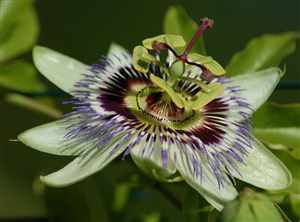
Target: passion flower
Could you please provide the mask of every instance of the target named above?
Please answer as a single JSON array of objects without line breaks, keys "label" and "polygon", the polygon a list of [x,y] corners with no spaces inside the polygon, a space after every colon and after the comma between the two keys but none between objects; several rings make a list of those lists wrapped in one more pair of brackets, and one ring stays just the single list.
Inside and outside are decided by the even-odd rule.
[{"label": "passion flower", "polygon": [[212,20],[204,19],[194,37],[187,45],[181,36],[173,35],[162,35],[144,40],[142,46],[135,47],[132,56],[120,46],[112,45],[107,57],[101,58],[99,63],[88,66],[52,50],[42,47],[35,47],[33,54],[35,64],[41,73],[63,90],[71,94],[73,98],[66,102],[73,105],[73,111],[67,114],[60,120],[30,129],[19,135],[19,140],[31,147],[44,152],[59,155],[72,155],[76,158],[61,170],[40,178],[46,183],[53,186],[67,186],[83,179],[100,170],[117,157],[130,155],[135,163],[143,170],[158,180],[172,182],[183,179],[196,190],[209,202],[218,209],[222,210],[222,204],[235,198],[238,194],[232,183],[236,178],[264,189],[273,190],[283,189],[291,183],[291,176],[286,167],[251,134],[250,118],[253,112],[267,100],[282,76],[282,71],[276,67],[231,78],[224,77],[225,71],[213,58],[190,52],[193,46],[204,30],[212,26]]}]

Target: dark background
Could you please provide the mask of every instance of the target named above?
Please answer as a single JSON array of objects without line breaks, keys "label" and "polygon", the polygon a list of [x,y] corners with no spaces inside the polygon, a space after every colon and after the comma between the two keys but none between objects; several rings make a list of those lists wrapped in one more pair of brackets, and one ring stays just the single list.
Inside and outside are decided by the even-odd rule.
[{"label": "dark background", "polygon": [[[162,23],[165,12],[170,5],[181,4],[197,22],[203,17],[212,17],[215,21],[215,25],[213,30],[206,34],[206,43],[209,54],[225,65],[233,54],[244,47],[246,42],[252,38],[264,33],[275,33],[287,31],[300,30],[300,0],[250,0],[246,1],[240,0],[194,0],[153,0],[149,1],[127,0],[111,0],[107,1],[97,0],[37,0],[36,5],[40,19],[41,27],[41,34],[38,44],[51,48],[78,59],[86,63],[94,63],[101,55],[106,53],[109,44],[113,41],[122,45],[129,49],[138,44],[146,37],[157,35],[162,32]],[[51,120],[52,119],[7,104],[1,100],[0,116],[1,120],[0,149],[0,218],[19,217],[43,217],[45,212],[41,198],[37,195],[33,195],[32,188],[39,189],[31,183],[37,176],[44,172],[49,172],[57,169],[65,163],[63,159],[34,151],[21,144],[11,142],[7,140],[15,138],[18,133],[26,129]],[[300,51],[298,46],[296,53],[286,60],[288,71],[284,81],[300,81]],[[299,95],[296,91],[278,91],[272,99],[280,101],[296,101]]]}]

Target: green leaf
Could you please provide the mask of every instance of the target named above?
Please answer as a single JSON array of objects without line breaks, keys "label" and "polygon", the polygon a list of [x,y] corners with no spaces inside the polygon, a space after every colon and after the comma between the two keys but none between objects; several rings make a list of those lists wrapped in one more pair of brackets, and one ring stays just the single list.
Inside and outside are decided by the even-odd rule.
[{"label": "green leaf", "polygon": [[299,38],[300,34],[295,32],[286,32],[288,33],[272,34],[267,34],[257,38],[255,38],[248,43],[245,49],[239,52],[234,55],[226,68],[228,75],[235,75],[259,70],[267,68],[273,66],[278,66],[284,58],[293,53],[296,47],[296,39]]},{"label": "green leaf", "polygon": [[38,37],[39,31],[39,25],[37,15],[35,9],[31,6],[32,7],[27,7],[20,9],[18,16],[16,16],[16,21],[10,26],[9,31],[10,32],[6,31],[6,34],[0,38],[0,62],[4,62],[13,58],[29,50],[33,46],[36,41]]},{"label": "green leaf", "polygon": [[6,65],[0,66],[0,86],[13,90],[14,90],[27,93],[37,93],[42,92],[46,90],[46,87],[39,78],[38,74],[34,67],[29,63],[22,61],[17,61]]},{"label": "green leaf", "polygon": [[[195,33],[198,27],[197,23],[196,22],[192,20],[183,7],[179,6],[170,6],[166,14],[163,25],[164,27],[164,33],[169,34],[173,34],[182,35],[186,42],[189,42]],[[200,39],[195,45],[192,51],[196,53],[204,54],[205,56],[206,52],[203,36]]]},{"label": "green leaf", "polygon": [[255,129],[255,135],[262,141],[267,144],[270,148],[283,150],[287,152],[295,158],[300,159],[300,104],[292,104],[286,105],[272,104],[268,103],[256,112],[253,117],[253,122]]},{"label": "green leaf", "polygon": [[223,215],[224,222],[284,222],[284,221],[280,213],[273,203],[265,194],[257,193],[247,188],[241,195],[239,199],[232,202],[226,206],[224,210]]}]

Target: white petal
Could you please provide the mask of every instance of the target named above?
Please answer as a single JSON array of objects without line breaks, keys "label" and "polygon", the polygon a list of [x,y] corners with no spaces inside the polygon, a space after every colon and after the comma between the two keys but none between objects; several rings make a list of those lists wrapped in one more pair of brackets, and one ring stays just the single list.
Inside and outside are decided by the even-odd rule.
[{"label": "white petal", "polygon": [[[121,46],[115,43],[112,43],[110,46],[108,53],[108,56],[107,56],[115,66],[123,67],[124,66],[128,66],[132,61],[131,56],[127,50]],[[115,67],[113,67],[117,70],[119,68]]]},{"label": "white petal", "polygon": [[255,110],[258,108],[267,100],[274,90],[283,74],[283,72],[278,68],[271,68],[260,71],[251,73],[249,73],[236,76],[230,79],[233,81],[228,84],[230,86],[239,86],[243,90],[240,96],[246,99],[253,109]]},{"label": "white petal", "polygon": [[65,140],[64,137],[66,135],[67,131],[65,127],[61,121],[55,121],[50,123],[38,126],[28,130],[18,135],[18,139],[25,144],[30,147],[37,150],[47,153],[57,155],[74,155],[74,151],[71,150],[73,149],[65,149],[63,148],[67,148],[63,146]]},{"label": "white petal", "polygon": [[250,150],[248,156],[244,159],[246,164],[240,164],[238,163],[240,175],[232,171],[233,176],[239,179],[258,187],[269,190],[278,190],[283,189],[289,186],[292,182],[292,177],[289,171],[280,160],[265,147],[262,143],[257,140],[255,140],[252,145],[252,149]]},{"label": "white petal", "polygon": [[119,155],[126,149],[126,146],[122,146],[121,148],[115,149],[112,147],[105,148],[104,150],[95,150],[95,152],[89,155],[80,156],[76,158],[70,163],[62,169],[56,172],[46,176],[42,176],[40,179],[45,183],[51,186],[58,187],[63,187],[74,184],[99,171],[105,167],[109,163]]},{"label": "white petal", "polygon": [[[193,170],[192,158],[188,156],[191,154],[188,149],[183,150],[178,148],[176,165],[178,170],[184,179],[187,183],[201,194],[209,203],[213,205],[216,209],[221,210],[223,209],[223,204],[228,201],[235,199],[238,193],[232,184],[224,183],[224,186],[219,187],[217,180],[209,168],[208,163],[204,162],[204,160],[199,160],[201,164],[201,176],[196,176]],[[181,147],[184,148],[186,147]]]},{"label": "white petal", "polygon": [[65,92],[70,93],[74,88],[75,83],[82,79],[82,74],[87,73],[89,68],[90,67],[70,57],[45,47],[37,46],[33,50],[33,59],[36,66],[39,71],[47,78],[53,83]]},{"label": "white petal", "polygon": [[111,43],[111,44],[108,51],[108,57],[112,56],[113,55],[125,54],[129,55],[128,51],[123,47],[116,43]]}]

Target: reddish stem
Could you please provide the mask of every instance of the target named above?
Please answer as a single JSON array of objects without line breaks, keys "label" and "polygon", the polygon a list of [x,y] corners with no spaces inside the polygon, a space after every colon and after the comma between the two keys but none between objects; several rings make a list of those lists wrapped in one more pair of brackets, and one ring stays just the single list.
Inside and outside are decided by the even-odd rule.
[{"label": "reddish stem", "polygon": [[211,19],[207,18],[203,18],[202,20],[202,24],[201,24],[196,32],[190,41],[182,55],[180,57],[181,60],[186,61],[187,59],[187,55],[190,53],[196,42],[203,34],[205,30],[212,27],[214,23],[215,22]]}]

